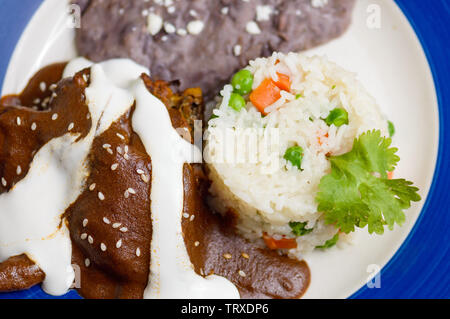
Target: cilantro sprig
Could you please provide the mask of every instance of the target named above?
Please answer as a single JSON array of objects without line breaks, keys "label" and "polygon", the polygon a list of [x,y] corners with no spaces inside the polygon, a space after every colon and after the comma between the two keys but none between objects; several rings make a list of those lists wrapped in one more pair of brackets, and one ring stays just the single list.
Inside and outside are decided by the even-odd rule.
[{"label": "cilantro sprig", "polygon": [[292,233],[297,236],[303,236],[313,231],[313,229],[308,229],[306,228],[307,224],[307,222],[289,222],[289,225],[292,230]]},{"label": "cilantro sprig", "polygon": [[332,247],[336,245],[339,239],[339,233],[337,233],[330,239],[326,241],[323,245],[317,246],[314,248],[323,249],[327,249]]},{"label": "cilantro sprig", "polygon": [[393,171],[400,159],[396,154],[398,148],[390,147],[392,139],[382,137],[380,131],[373,130],[365,133],[355,140],[352,150],[345,154],[329,158],[331,165],[331,173],[322,178],[319,187],[319,191],[316,199],[319,211],[324,213],[325,223],[333,224],[343,232],[350,233],[357,227],[364,228],[367,224],[369,233],[383,234],[386,226],[392,230],[395,224],[402,225],[405,220],[404,210],[410,207],[411,202],[421,201],[417,187],[412,186],[412,182],[402,179],[389,180],[387,173]]}]

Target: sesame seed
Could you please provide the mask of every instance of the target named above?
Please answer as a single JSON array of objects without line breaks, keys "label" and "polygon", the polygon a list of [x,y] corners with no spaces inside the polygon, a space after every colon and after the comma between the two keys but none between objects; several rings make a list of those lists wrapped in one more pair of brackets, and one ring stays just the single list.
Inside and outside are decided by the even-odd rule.
[{"label": "sesame seed", "polygon": [[22,172],[22,169],[20,165],[18,165],[16,169],[17,176],[18,174],[19,176]]},{"label": "sesame seed", "polygon": [[39,86],[41,91],[44,92],[46,91],[46,87],[47,87],[45,82],[40,82],[40,85]]},{"label": "sesame seed", "polygon": [[103,193],[102,192],[98,192],[98,197],[102,202],[105,198],[105,197]]},{"label": "sesame seed", "polygon": [[95,189],[96,185],[96,183],[92,183],[89,187],[89,190],[92,191]]},{"label": "sesame seed", "polygon": [[128,153],[129,148],[128,145],[125,145],[124,147],[125,153]]},{"label": "sesame seed", "polygon": [[137,248],[136,251],[136,256],[138,256],[138,258],[141,254],[140,248]]},{"label": "sesame seed", "polygon": [[189,218],[191,216],[187,213],[183,213],[183,217],[185,218]]},{"label": "sesame seed", "polygon": [[85,261],[85,266],[88,267],[90,266],[90,262],[89,258],[86,258]]},{"label": "sesame seed", "polygon": [[127,227],[123,227],[119,229],[121,230],[120,231],[125,233],[126,231],[127,233],[128,229]]},{"label": "sesame seed", "polygon": [[38,98],[37,98],[33,100],[33,101],[34,104],[38,104],[42,101]]},{"label": "sesame seed", "polygon": [[193,221],[195,217],[195,215],[191,215],[190,220],[191,221]]},{"label": "sesame seed", "polygon": [[229,8],[228,7],[224,7],[221,9],[221,13],[224,15],[228,14],[229,10]]},{"label": "sesame seed", "polygon": [[164,23],[164,31],[165,29],[166,33],[171,34],[175,32],[176,30],[175,26],[173,24],[169,23],[165,22],[167,23]]},{"label": "sesame seed", "polygon": [[124,197],[127,198],[129,198],[129,193],[127,189],[124,193]]},{"label": "sesame seed", "polygon": [[250,34],[256,35],[261,33],[261,30],[256,22],[252,21],[249,21],[246,26],[246,31]]},{"label": "sesame seed", "polygon": [[249,259],[249,255],[246,253],[242,252],[241,255],[243,258]]},{"label": "sesame seed", "polygon": [[16,120],[17,125],[20,126],[21,125],[21,121],[20,117],[17,117]]},{"label": "sesame seed", "polygon": [[136,194],[136,191],[132,188],[128,188],[128,192],[131,194]]},{"label": "sesame seed", "polygon": [[5,178],[3,176],[1,180],[3,187],[6,187],[7,186],[7,182]]},{"label": "sesame seed", "polygon": [[234,46],[233,51],[234,55],[236,56],[240,56],[241,54],[242,46],[238,44]]},{"label": "sesame seed", "polygon": [[181,28],[182,29],[178,29],[177,31],[177,34],[181,36],[185,36],[187,35],[187,31],[186,30]]},{"label": "sesame seed", "polygon": [[116,163],[111,165],[111,170],[114,171],[118,168],[118,164]]},{"label": "sesame seed", "polygon": [[107,151],[108,153],[112,155],[113,153],[112,149],[108,148]]},{"label": "sesame seed", "polygon": [[116,248],[120,248],[122,244],[122,240],[120,238],[116,243]]},{"label": "sesame seed", "polygon": [[129,157],[127,153],[124,154],[124,159],[127,160],[129,159]]},{"label": "sesame seed", "polygon": [[82,225],[83,223],[83,227],[86,227],[88,223],[88,219],[84,219]]},{"label": "sesame seed", "polygon": [[149,182],[149,178],[146,174],[142,174],[141,177],[142,180],[146,183],[148,183]]},{"label": "sesame seed", "polygon": [[34,131],[36,130],[37,126],[37,125],[34,121],[31,126],[31,130]]},{"label": "sesame seed", "polygon": [[68,127],[68,131],[71,131],[74,127],[74,123],[70,123]]},{"label": "sesame seed", "polygon": [[144,171],[140,169],[137,169],[136,172],[141,175],[142,174],[144,174]]},{"label": "sesame seed", "polygon": [[53,91],[57,88],[57,85],[55,84],[51,84],[49,87],[50,90]]},{"label": "sesame seed", "polygon": [[101,243],[100,247],[102,251],[106,251],[107,249],[106,245],[103,243]]},{"label": "sesame seed", "polygon": [[53,114],[51,119],[54,120],[56,120],[58,118],[58,114],[56,113]]},{"label": "sesame seed", "polygon": [[119,223],[115,223],[111,226],[114,228],[117,228],[121,226],[123,224]]},{"label": "sesame seed", "polygon": [[91,117],[90,113],[87,113],[86,118],[88,121]]},{"label": "sesame seed", "polygon": [[105,149],[107,149],[111,147],[111,145],[109,144],[104,144],[101,146]]},{"label": "sesame seed", "polygon": [[88,235],[86,233],[82,233],[84,234],[81,234],[80,238],[83,240],[85,240],[86,239]]},{"label": "sesame seed", "polygon": [[92,243],[93,245],[94,241],[93,237],[89,235],[88,237],[88,241],[91,245]]},{"label": "sesame seed", "polygon": [[46,97],[43,101],[41,105],[44,107],[47,107],[48,103],[49,103],[50,99],[49,97]]},{"label": "sesame seed", "polygon": [[320,8],[326,6],[328,4],[328,0],[311,0],[311,5],[315,8]]},{"label": "sesame seed", "polygon": [[193,35],[197,35],[201,33],[204,27],[204,23],[203,22],[199,20],[195,20],[188,23],[187,27],[187,31],[191,34]]},{"label": "sesame seed", "polygon": [[202,268],[200,269],[200,273],[203,277],[204,273],[204,272]]},{"label": "sesame seed", "polygon": [[173,14],[176,10],[177,9],[173,6],[171,6],[167,8],[167,12],[170,14]]},{"label": "sesame seed", "polygon": [[223,253],[223,257],[226,259],[231,259],[232,257],[232,255],[228,253],[225,253],[224,255]]},{"label": "sesame seed", "polygon": [[120,133],[116,133],[116,134],[120,139],[125,140],[125,137],[121,134]]},{"label": "sesame seed", "polygon": [[200,245],[199,241],[197,241],[193,244],[197,247]]},{"label": "sesame seed", "polygon": [[123,152],[122,153],[122,148],[119,146],[118,145],[116,149],[117,153],[122,154]]},{"label": "sesame seed", "polygon": [[149,33],[153,36],[159,33],[161,30],[163,26],[163,21],[162,17],[154,13],[150,13],[148,16],[147,21],[147,29]]},{"label": "sesame seed", "polygon": [[106,224],[110,224],[111,223],[109,219],[105,217],[103,217],[103,222]]},{"label": "sesame seed", "polygon": [[238,274],[242,277],[246,277],[246,275],[244,271],[240,270],[239,270]]},{"label": "sesame seed", "polygon": [[195,10],[191,9],[190,11],[189,9],[189,14],[194,17],[198,16],[197,15],[197,12]]}]

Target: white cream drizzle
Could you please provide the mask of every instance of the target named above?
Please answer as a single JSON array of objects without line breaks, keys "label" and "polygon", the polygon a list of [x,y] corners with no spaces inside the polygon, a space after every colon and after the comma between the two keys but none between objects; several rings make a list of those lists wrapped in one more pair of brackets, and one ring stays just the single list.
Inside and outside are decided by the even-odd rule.
[{"label": "white cream drizzle", "polygon": [[66,78],[87,67],[91,67],[91,83],[85,92],[93,124],[90,133],[80,141],[75,143],[77,136],[69,133],[46,144],[36,155],[31,164],[28,174],[11,191],[0,196],[0,261],[25,252],[46,273],[43,289],[50,294],[59,295],[66,292],[75,278],[71,264],[71,246],[68,229],[63,222],[59,229],[61,215],[81,192],[85,179],[89,174],[84,163],[94,138],[103,132],[136,102],[136,109],[132,118],[134,132],[138,133],[152,160],[152,182],[151,203],[153,230],[149,283],[144,294],[144,298],[239,298],[238,289],[224,277],[213,275],[204,278],[196,274],[190,261],[183,239],[181,225],[183,202],[183,164],[197,161],[201,155],[201,151],[181,138],[171,124],[170,117],[164,104],[149,92],[140,78],[141,73],[149,73],[148,69],[140,66],[130,60],[117,59],[95,64],[81,57],[70,62],[63,73]]}]

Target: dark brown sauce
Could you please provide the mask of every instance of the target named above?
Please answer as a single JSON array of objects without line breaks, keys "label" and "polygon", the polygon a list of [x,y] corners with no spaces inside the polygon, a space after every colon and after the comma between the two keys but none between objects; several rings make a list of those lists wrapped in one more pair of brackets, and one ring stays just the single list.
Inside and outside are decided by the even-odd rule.
[{"label": "dark brown sauce", "polygon": [[[131,117],[134,107],[102,134],[95,138],[89,157],[91,172],[82,193],[66,212],[73,246],[73,261],[81,267],[81,288],[77,289],[85,298],[142,298],[149,277],[151,230],[150,205],[151,161],[138,135],[132,131]],[[309,284],[310,272],[305,262],[293,260],[268,250],[259,248],[235,234],[231,220],[212,213],[205,204],[206,182],[201,166],[184,164],[184,213],[195,216],[194,220],[183,218],[182,227],[187,250],[196,272],[201,275],[217,274],[227,278],[236,285],[244,298],[297,298],[303,295]],[[40,107],[36,110],[29,107],[31,101],[51,96],[51,92],[40,92],[39,82],[55,83],[62,73],[62,65],[55,65],[38,72],[21,95],[2,98],[0,105],[0,173],[9,179],[7,188],[0,188],[0,193],[9,190],[11,185],[24,177],[36,151],[51,139],[65,134],[70,123],[74,123],[74,131],[86,136],[91,126],[83,90],[88,86],[89,69],[77,73],[73,79],[62,80],[55,91],[56,95],[45,110]],[[179,95],[173,93],[165,82],[153,82],[148,76],[142,76],[147,88],[165,103],[171,116],[174,127],[185,127],[192,129],[193,119],[198,119],[202,109],[201,97],[198,90],[190,89]],[[24,289],[43,280],[42,272],[27,258],[21,258],[11,265],[11,260],[0,264],[0,291]],[[9,269],[20,275],[20,280],[10,281],[8,274]],[[17,164],[23,167],[22,174],[16,175]],[[38,127],[34,131],[30,129],[34,121]],[[51,120],[54,113],[58,114],[58,120]],[[104,195],[104,200],[99,200],[99,191]],[[21,117],[21,125],[17,125],[17,116]],[[112,164],[118,164],[116,169],[111,170]]]},{"label": "dark brown sauce", "polygon": [[[75,134],[80,133],[83,138],[89,130],[91,121],[87,117],[89,111],[85,102],[84,91],[88,84],[84,79],[83,74],[89,74],[89,69],[76,75],[73,80],[63,80],[56,87],[53,92],[48,89],[50,84],[57,83],[61,77],[65,64],[54,64],[39,71],[31,80],[23,92],[19,95],[11,95],[3,97],[0,101],[0,176],[6,180],[6,186],[0,182],[0,194],[11,189],[13,185],[26,176],[31,162],[36,152],[53,138],[59,137],[67,133],[70,123],[74,125],[71,132]],[[38,98],[42,100],[49,98],[45,108],[41,105],[34,107],[32,101]],[[40,88],[40,82],[46,83],[47,88],[43,93]]]},{"label": "dark brown sauce", "polygon": [[42,270],[40,270],[38,266],[25,255],[18,255],[10,258],[0,264],[0,292],[21,290],[30,288],[35,285],[40,283],[44,280],[45,276]]}]

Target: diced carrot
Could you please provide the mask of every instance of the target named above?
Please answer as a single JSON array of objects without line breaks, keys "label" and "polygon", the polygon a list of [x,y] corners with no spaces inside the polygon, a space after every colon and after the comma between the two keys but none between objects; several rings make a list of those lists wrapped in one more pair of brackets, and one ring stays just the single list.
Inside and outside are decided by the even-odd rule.
[{"label": "diced carrot", "polygon": [[289,92],[290,90],[291,83],[290,78],[288,75],[282,74],[277,72],[278,77],[278,81],[276,83],[277,86],[282,90]]},{"label": "diced carrot", "polygon": [[297,248],[297,243],[295,239],[293,238],[289,238],[273,239],[275,238],[269,236],[267,233],[263,233],[263,238],[268,248],[273,250],[280,249],[290,249]]},{"label": "diced carrot", "polygon": [[265,79],[250,95],[250,100],[253,104],[263,115],[267,115],[265,108],[271,105],[281,98],[281,91],[274,81],[270,79]]},{"label": "diced carrot", "polygon": [[394,172],[392,171],[390,172],[388,172],[387,175],[389,180],[392,180],[394,175]]}]

